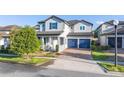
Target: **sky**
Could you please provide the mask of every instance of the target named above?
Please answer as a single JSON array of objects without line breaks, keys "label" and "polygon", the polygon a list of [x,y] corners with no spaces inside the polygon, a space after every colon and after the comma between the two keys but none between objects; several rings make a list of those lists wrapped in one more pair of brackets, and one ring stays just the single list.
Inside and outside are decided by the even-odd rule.
[{"label": "sky", "polygon": [[[44,20],[50,16],[51,15],[0,15],[0,26],[13,25],[18,25],[20,26],[29,25],[33,26],[37,24],[38,21]],[[101,23],[111,20],[115,20],[113,19],[118,20],[124,21],[124,15],[56,15],[59,17],[66,20],[71,20],[75,19],[82,20],[82,19],[92,23],[94,24],[93,29],[96,29]]]}]

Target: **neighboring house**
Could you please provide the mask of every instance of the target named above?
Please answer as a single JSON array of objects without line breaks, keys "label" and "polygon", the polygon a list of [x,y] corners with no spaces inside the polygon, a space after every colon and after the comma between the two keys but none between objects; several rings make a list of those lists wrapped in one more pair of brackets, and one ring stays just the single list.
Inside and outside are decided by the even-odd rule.
[{"label": "neighboring house", "polygon": [[91,41],[92,37],[92,31],[91,33],[93,25],[93,24],[84,20],[68,20],[70,21],[64,20],[56,16],[52,16],[46,19],[47,20],[40,21],[38,22],[37,29],[37,33],[38,37],[42,42],[42,48],[45,50],[49,50],[56,51],[57,46],[59,47],[58,50],[60,52],[67,48],[90,48]]},{"label": "neighboring house", "polygon": [[[107,22],[106,22],[100,25],[96,30],[97,32],[98,30],[98,39],[100,43],[101,46],[107,46],[108,45],[112,47],[113,49],[115,46],[115,29],[113,23],[114,20],[112,20]],[[118,46],[117,44],[118,48],[124,48],[124,21],[119,21],[119,23],[117,31],[118,38],[117,40],[118,42]]]},{"label": "neighboring house", "polygon": [[10,25],[6,26],[0,26],[0,46],[4,46],[5,49],[9,44],[9,34],[12,30],[17,28],[19,26],[13,25]]}]

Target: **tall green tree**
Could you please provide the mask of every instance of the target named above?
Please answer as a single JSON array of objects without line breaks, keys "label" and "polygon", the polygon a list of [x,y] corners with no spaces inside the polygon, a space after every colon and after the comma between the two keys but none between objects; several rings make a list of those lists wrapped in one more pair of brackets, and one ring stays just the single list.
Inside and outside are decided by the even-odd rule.
[{"label": "tall green tree", "polygon": [[11,34],[10,35],[10,39],[11,43],[10,44],[10,48],[16,52],[17,53],[21,55],[25,55],[26,53],[28,59],[29,57],[29,53],[32,53],[40,49],[40,44],[41,44],[37,37],[36,32],[34,28],[29,26],[24,26],[26,27],[23,27],[19,29],[13,30]]}]

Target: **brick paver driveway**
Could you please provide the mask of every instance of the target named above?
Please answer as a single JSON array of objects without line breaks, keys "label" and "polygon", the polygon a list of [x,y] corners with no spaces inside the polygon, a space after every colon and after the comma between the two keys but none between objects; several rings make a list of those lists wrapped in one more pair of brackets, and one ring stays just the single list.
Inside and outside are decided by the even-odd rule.
[{"label": "brick paver driveway", "polygon": [[48,66],[47,67],[47,68],[58,69],[68,70],[73,71],[86,72],[91,73],[95,73],[104,74],[104,72],[96,63],[92,62],[91,51],[87,49],[67,49],[63,51],[63,55],[61,55],[53,62],[55,63]]},{"label": "brick paver driveway", "polygon": [[63,54],[69,56],[77,58],[85,59],[90,60],[92,59],[91,53],[90,49],[67,49],[63,51]]}]

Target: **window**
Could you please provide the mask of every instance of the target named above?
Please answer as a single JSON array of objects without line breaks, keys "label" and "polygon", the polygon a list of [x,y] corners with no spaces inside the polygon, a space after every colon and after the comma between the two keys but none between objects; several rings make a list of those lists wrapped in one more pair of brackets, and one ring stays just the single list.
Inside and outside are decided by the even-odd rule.
[{"label": "window", "polygon": [[45,24],[42,24],[42,31],[45,31]]},{"label": "window", "polygon": [[50,23],[50,29],[57,29],[58,24],[57,23],[57,22],[53,23]]},{"label": "window", "polygon": [[64,38],[61,37],[60,40],[60,45],[63,45],[64,43]]},{"label": "window", "polygon": [[85,26],[80,26],[80,30],[85,30]]},{"label": "window", "polygon": [[45,46],[49,41],[49,38],[48,37],[44,37],[44,42]]}]

